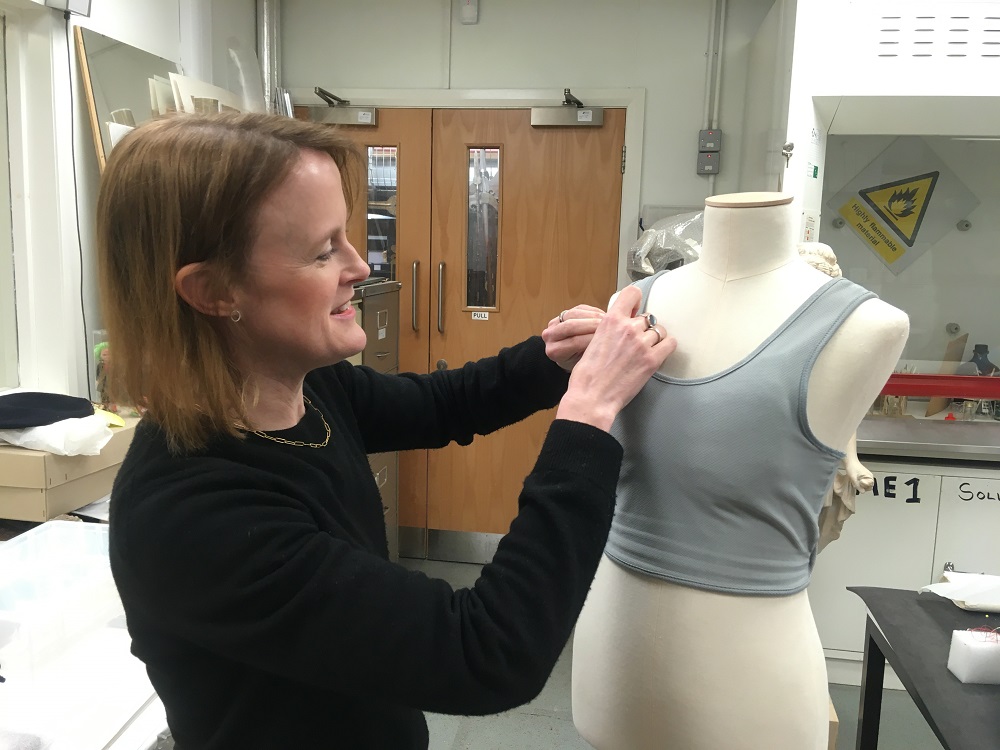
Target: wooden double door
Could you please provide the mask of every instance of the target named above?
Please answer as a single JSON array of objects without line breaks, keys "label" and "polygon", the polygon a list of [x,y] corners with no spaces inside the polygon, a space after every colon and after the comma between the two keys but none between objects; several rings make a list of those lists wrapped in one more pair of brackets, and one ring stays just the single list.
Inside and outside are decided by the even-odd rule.
[{"label": "wooden double door", "polygon": [[[622,181],[625,109],[605,109],[604,127],[532,128],[529,109],[379,109],[377,127],[343,127],[343,131],[369,151],[369,175],[360,177],[348,235],[360,252],[369,247],[373,221],[365,208],[366,195],[377,205],[389,204],[394,218],[393,246],[386,261],[400,283],[400,371],[424,373],[438,367],[457,367],[538,333],[563,309],[583,302],[604,308],[616,285]],[[504,534],[517,511],[517,499],[525,476],[530,472],[554,413],[552,409],[463,447],[452,445],[440,450],[403,452],[399,458],[399,522],[401,528]],[[395,196],[387,203],[369,189],[385,176],[370,174],[381,162],[395,167]],[[484,264],[478,256],[485,248],[492,258]]]}]

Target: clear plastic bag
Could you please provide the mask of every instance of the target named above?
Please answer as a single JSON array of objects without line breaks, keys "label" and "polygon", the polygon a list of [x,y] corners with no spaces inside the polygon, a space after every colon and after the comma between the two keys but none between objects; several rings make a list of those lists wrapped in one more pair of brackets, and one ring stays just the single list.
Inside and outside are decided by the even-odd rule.
[{"label": "clear plastic bag", "polygon": [[656,222],[639,237],[629,250],[627,260],[627,272],[632,281],[636,281],[662,270],[669,270],[697,260],[700,255],[703,232],[703,211],[697,211],[674,215]]}]

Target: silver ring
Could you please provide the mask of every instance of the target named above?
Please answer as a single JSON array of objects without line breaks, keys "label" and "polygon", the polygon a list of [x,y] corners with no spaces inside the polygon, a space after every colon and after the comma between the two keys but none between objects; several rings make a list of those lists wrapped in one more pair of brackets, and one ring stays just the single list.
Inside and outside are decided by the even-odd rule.
[{"label": "silver ring", "polygon": [[651,314],[644,314],[642,317],[645,319],[647,327],[646,329],[647,331],[653,328],[657,324],[657,320],[655,315]]},{"label": "silver ring", "polygon": [[662,337],[659,331],[659,329],[654,327],[654,328],[650,329],[657,335],[657,341],[653,346],[657,345],[657,344],[661,343],[662,339]]},{"label": "silver ring", "polygon": [[564,317],[567,311],[568,310],[564,310],[559,314],[558,319],[560,323],[564,323],[565,321],[565,317]]}]

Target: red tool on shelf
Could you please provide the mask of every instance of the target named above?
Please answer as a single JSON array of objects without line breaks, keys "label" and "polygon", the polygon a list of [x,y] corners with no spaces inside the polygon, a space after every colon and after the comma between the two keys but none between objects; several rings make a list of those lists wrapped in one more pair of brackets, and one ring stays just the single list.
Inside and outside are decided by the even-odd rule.
[{"label": "red tool on shelf", "polygon": [[945,397],[965,399],[979,399],[1000,400],[1000,377],[992,377],[957,375],[897,374],[892,374],[879,395],[927,397]]}]

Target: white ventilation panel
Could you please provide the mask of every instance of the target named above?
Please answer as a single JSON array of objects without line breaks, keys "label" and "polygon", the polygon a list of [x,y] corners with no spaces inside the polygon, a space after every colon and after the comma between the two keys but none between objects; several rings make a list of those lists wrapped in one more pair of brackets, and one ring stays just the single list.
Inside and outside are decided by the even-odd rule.
[{"label": "white ventilation panel", "polygon": [[872,38],[875,43],[874,54],[880,58],[953,59],[1000,59],[1000,3],[957,3],[940,1],[932,3],[869,3],[866,8],[877,28]]},{"label": "white ventilation panel", "polygon": [[815,0],[799,1],[802,23],[797,25],[792,77],[813,100],[821,124],[831,133],[993,136],[1000,135],[1000,0]]}]

